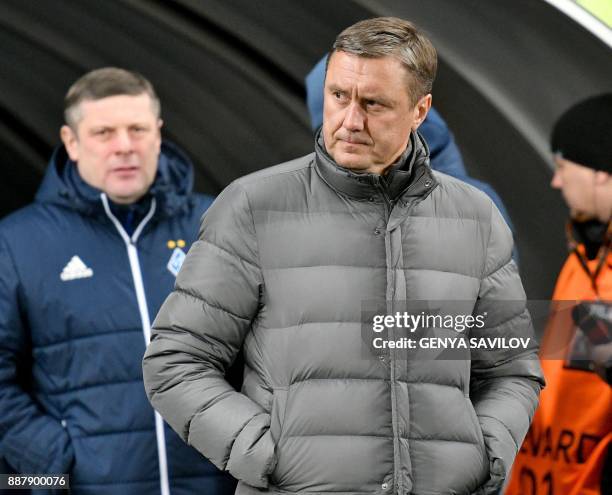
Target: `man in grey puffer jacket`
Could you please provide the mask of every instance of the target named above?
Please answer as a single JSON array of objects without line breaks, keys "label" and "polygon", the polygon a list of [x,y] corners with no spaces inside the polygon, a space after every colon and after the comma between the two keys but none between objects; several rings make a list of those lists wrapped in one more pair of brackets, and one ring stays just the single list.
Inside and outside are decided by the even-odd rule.
[{"label": "man in grey puffer jacket", "polygon": [[[431,88],[437,66],[435,48],[411,23],[391,17],[362,21],[341,32],[334,45],[326,75],[323,129],[317,135],[314,154],[239,179],[226,188],[204,217],[198,241],[189,252],[172,292],[155,320],[152,340],[144,359],[145,388],[153,405],[184,440],[239,480],[237,494],[491,494],[499,491],[531,421],[543,380],[533,347],[520,352],[472,349],[471,360],[412,360],[403,349],[386,349],[379,359],[364,358],[362,346],[362,302],[381,300],[391,304],[404,300],[440,301],[458,300],[474,314],[489,314],[485,328],[472,328],[470,337],[529,331],[531,324],[517,268],[511,258],[512,234],[489,198],[466,183],[430,171],[427,147],[416,131],[431,105]],[[246,366],[242,391],[236,392],[223,377],[242,347]]]}]

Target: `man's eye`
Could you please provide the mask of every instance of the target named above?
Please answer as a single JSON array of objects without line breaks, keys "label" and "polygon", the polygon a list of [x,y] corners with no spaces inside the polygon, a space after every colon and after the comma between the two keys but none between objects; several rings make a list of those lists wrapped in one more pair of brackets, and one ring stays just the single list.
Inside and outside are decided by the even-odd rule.
[{"label": "man's eye", "polygon": [[139,126],[132,128],[133,132],[140,133],[146,132],[147,128]]},{"label": "man's eye", "polygon": [[366,106],[371,108],[372,107],[380,106],[380,104],[378,101],[374,100],[366,100],[365,102]]},{"label": "man's eye", "polygon": [[333,95],[336,99],[342,99],[344,95],[343,94],[343,93],[339,91],[335,91],[334,90]]},{"label": "man's eye", "polygon": [[95,131],[94,130],[94,135],[104,137],[109,135],[109,130],[107,129],[100,129]]}]

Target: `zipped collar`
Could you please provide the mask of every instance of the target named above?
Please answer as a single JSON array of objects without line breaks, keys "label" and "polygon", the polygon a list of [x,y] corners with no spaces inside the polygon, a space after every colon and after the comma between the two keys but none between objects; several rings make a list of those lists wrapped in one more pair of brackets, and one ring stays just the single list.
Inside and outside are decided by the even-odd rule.
[{"label": "zipped collar", "polygon": [[385,195],[392,200],[396,200],[427,195],[438,184],[429,167],[429,150],[423,138],[416,132],[411,133],[409,146],[407,150],[384,176],[371,173],[356,173],[337,164],[326,151],[320,129],[315,138],[315,167],[317,172],[328,185],[338,192],[359,200],[367,200],[381,203],[385,201]]},{"label": "zipped collar", "polygon": [[127,231],[124,226],[111,210],[110,201],[105,193],[100,193],[100,199],[106,214],[113,223],[126,245],[135,244],[146,225],[153,216],[156,210],[156,201],[154,197],[151,200],[149,210],[139,223],[133,232]]},{"label": "zipped collar", "polygon": [[[86,209],[88,204],[91,211],[95,211],[95,208],[99,206],[99,202],[101,195],[107,197],[104,193],[85,182],[80,175],[74,163],[68,162],[62,172],[62,178],[64,182],[73,193],[73,201],[78,202]],[[129,235],[133,233],[139,223],[147,214],[150,209],[151,202],[156,200],[149,191],[135,203],[127,204],[121,204],[115,203],[107,198],[108,206],[114,217],[118,220]]]},{"label": "zipped collar", "polygon": [[[101,191],[84,183],[78,174],[65,173],[67,168],[76,168],[74,162],[70,161],[64,147],[60,146],[54,152],[36,196],[36,201],[40,203],[51,204],[71,209],[88,216],[104,217],[105,213],[100,198]],[[176,146],[164,140],[161,147],[156,177],[148,192],[149,196],[157,201],[156,217],[163,218],[169,218],[192,207],[195,199],[191,196],[193,183],[193,166],[185,154]]]},{"label": "zipped collar", "polygon": [[566,229],[566,235],[571,252],[576,244],[583,244],[585,248],[585,253],[588,259],[592,260],[596,258],[602,245],[608,240],[607,235],[610,228],[610,222],[604,223],[595,219],[580,222],[576,220],[570,220]]}]

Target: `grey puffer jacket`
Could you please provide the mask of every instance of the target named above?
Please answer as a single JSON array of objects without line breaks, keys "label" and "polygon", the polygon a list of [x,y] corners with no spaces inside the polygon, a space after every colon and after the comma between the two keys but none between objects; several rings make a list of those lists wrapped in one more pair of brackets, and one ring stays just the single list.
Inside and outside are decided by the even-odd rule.
[{"label": "grey puffer jacket", "polygon": [[[354,173],[336,165],[317,140],[316,153],[240,178],[225,189],[205,215],[199,237],[186,258],[174,288],[155,320],[152,340],[143,361],[146,391],[153,405],[184,440],[240,481],[236,494],[444,494],[497,493],[527,432],[543,381],[535,350],[515,353],[472,350],[472,360],[409,360],[396,348],[377,360],[362,356],[361,302],[376,300],[462,300],[473,312],[489,311],[493,319],[482,329],[472,329],[472,335],[500,336],[511,329],[530,329],[531,321],[523,303],[508,305],[490,303],[499,300],[524,301],[525,295],[511,254],[512,237],[499,212],[484,194],[462,182],[430,170],[426,145],[413,133],[410,157],[384,177]],[[223,377],[243,346],[245,370],[242,392],[236,392]]]}]

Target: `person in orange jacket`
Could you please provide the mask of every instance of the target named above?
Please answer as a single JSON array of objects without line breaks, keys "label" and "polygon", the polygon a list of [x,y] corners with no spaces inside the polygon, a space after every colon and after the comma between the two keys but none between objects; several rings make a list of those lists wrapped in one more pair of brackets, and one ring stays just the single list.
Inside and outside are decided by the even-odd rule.
[{"label": "person in orange jacket", "polygon": [[541,393],[540,404],[528,433],[514,464],[512,476],[506,490],[506,495],[591,495],[612,493],[610,478],[612,471],[610,448],[612,436],[612,394],[610,385],[612,364],[612,140],[612,93],[583,100],[565,112],[554,126],[551,143],[555,158],[556,170],[550,186],[560,190],[570,209],[571,218],[566,229],[570,254],[560,273],[553,296],[553,309],[541,343],[540,355],[547,386]]}]

